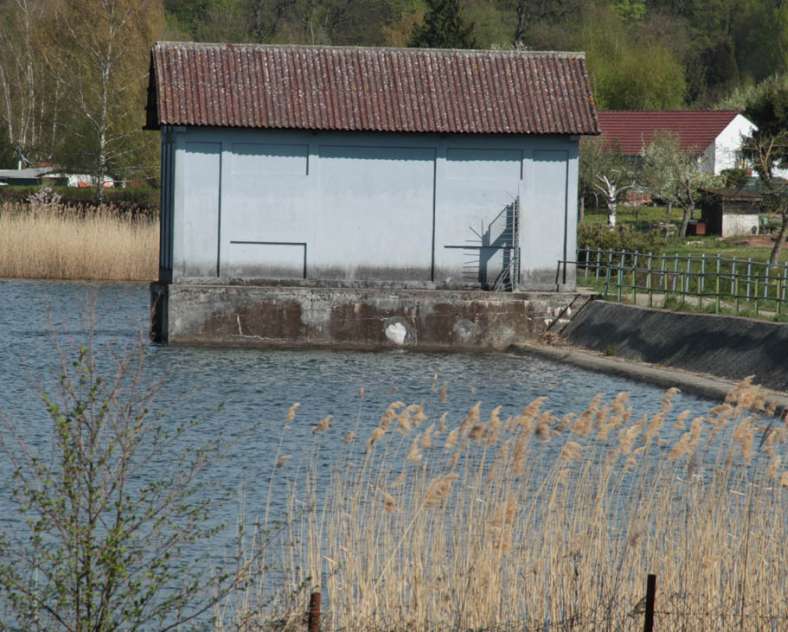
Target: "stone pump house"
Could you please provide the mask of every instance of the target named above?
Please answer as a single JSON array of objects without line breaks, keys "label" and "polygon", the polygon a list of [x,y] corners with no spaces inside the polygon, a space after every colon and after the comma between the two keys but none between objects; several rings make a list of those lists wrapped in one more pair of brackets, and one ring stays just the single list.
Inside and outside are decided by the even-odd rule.
[{"label": "stone pump house", "polygon": [[[160,280],[153,293],[160,304],[160,339],[208,336],[207,319],[222,320],[215,310],[197,322],[187,309],[174,319],[175,296],[199,287],[228,287],[222,302],[203,297],[202,304],[227,305],[226,293],[263,291],[248,288],[312,288],[312,298],[320,288],[379,288],[408,290],[555,289],[557,261],[575,259],[579,137],[600,132],[583,55],[575,53],[160,43],[152,49],[146,128],[161,132],[162,182]],[[559,279],[564,288],[573,288],[572,270]]]}]

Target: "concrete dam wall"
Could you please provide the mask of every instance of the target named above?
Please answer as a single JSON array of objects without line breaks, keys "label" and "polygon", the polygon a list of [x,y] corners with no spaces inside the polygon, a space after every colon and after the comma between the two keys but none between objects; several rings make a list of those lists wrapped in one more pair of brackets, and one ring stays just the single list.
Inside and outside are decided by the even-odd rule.
[{"label": "concrete dam wall", "polygon": [[378,349],[404,347],[426,350],[501,350],[537,337],[557,318],[565,313],[576,297],[576,293],[538,292],[518,293],[371,287],[337,287],[309,285],[220,285],[179,283],[163,284],[151,285],[153,317],[153,338],[159,342],[267,347],[324,347],[354,349]]},{"label": "concrete dam wall", "polygon": [[578,312],[563,333],[569,343],[627,359],[674,367],[736,380],[753,375],[756,383],[771,389],[788,391],[788,325],[736,317],[668,312],[594,300]]}]

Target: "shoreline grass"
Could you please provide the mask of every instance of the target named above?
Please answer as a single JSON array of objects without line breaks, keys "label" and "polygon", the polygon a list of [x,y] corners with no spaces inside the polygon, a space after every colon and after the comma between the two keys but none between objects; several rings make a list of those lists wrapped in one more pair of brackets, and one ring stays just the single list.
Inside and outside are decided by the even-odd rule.
[{"label": "shoreline grass", "polygon": [[[497,630],[581,631],[642,629],[646,574],[658,574],[656,629],[696,632],[714,629],[777,630],[788,624],[788,510],[788,474],[782,461],[787,433],[785,420],[771,422],[753,411],[765,409],[761,391],[746,381],[722,404],[697,417],[672,409],[675,389],[667,392],[659,409],[637,416],[625,393],[608,400],[598,395],[584,411],[560,417],[548,412],[545,398],[536,399],[516,416],[502,419],[499,406],[486,414],[476,404],[459,423],[431,418],[422,404],[392,403],[369,436],[346,435],[347,452],[323,489],[325,473],[310,466],[291,472],[277,450],[275,478],[289,490],[286,517],[280,525],[265,524],[258,533],[280,533],[278,538],[257,537],[253,548],[258,555],[244,592],[218,614],[215,630],[302,630],[304,610],[311,590],[324,593],[324,630],[434,631]],[[331,440],[328,425],[315,441]]]},{"label": "shoreline grass", "polygon": [[130,281],[154,281],[158,274],[158,257],[159,231],[158,222],[145,218],[131,218],[112,205],[85,209],[54,204],[21,205],[8,203],[0,205],[0,278],[63,280]]}]

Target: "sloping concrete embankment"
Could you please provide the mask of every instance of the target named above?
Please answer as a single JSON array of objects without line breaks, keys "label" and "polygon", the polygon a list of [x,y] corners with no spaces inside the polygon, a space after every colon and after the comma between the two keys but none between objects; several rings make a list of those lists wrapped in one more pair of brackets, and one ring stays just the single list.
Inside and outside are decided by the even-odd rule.
[{"label": "sloping concrete embankment", "polygon": [[788,392],[788,325],[734,317],[697,314],[685,314],[598,301],[593,301],[576,314],[564,331],[565,338],[570,344],[626,359],[682,369],[732,380],[740,380],[752,375],[756,383],[770,389]]}]

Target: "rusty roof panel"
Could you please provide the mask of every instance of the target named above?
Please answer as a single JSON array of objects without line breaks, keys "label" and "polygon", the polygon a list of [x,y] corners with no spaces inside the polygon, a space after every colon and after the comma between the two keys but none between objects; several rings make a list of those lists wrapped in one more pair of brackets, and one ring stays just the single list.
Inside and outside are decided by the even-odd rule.
[{"label": "rusty roof panel", "polygon": [[153,48],[148,107],[148,128],[170,125],[351,131],[491,134],[598,134],[598,122],[583,54],[571,53],[285,46],[179,43],[159,43]]}]

